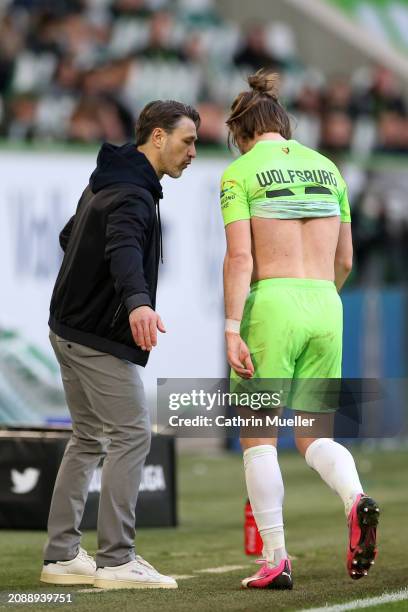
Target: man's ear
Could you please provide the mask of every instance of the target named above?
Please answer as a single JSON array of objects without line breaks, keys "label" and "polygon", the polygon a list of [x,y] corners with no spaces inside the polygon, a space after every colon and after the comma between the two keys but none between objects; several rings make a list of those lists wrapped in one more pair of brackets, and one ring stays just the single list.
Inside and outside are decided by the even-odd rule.
[{"label": "man's ear", "polygon": [[164,129],[159,127],[158,128],[154,128],[151,135],[151,141],[154,147],[158,149],[160,149],[162,146],[164,142],[167,135]]}]

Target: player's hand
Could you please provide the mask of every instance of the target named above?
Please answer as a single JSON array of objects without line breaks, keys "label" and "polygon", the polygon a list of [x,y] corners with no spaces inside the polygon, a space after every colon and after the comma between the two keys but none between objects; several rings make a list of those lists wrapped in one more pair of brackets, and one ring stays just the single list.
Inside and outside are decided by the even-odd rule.
[{"label": "player's hand", "polygon": [[227,332],[225,333],[227,348],[227,356],[228,362],[232,369],[242,378],[247,379],[252,378],[254,373],[254,369],[249,350],[246,344],[242,339],[239,334],[232,332]]},{"label": "player's hand", "polygon": [[153,309],[148,306],[141,306],[131,311],[129,317],[129,321],[133,338],[136,344],[143,350],[151,351],[153,347],[157,345],[157,329],[164,334],[166,331],[160,317]]}]

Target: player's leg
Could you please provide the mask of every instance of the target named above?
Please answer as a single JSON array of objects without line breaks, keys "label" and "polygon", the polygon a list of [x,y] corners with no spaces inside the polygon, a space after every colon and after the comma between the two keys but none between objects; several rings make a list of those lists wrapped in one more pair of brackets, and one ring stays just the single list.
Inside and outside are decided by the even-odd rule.
[{"label": "player's leg", "polygon": [[[342,304],[333,284],[327,283],[316,284],[312,283],[304,298],[313,312],[307,323],[310,331],[310,338],[296,361],[294,376],[299,387],[293,402],[294,407],[300,408],[299,414],[307,415],[310,410],[315,420],[310,428],[296,428],[295,433],[296,444],[299,451],[305,458],[308,465],[317,471],[325,482],[338,493],[344,504],[347,517],[356,498],[363,491],[352,455],[346,448],[333,440],[334,422],[334,412],[327,412],[328,406],[320,405],[321,395],[333,397],[335,383],[341,379],[342,341]],[[328,393],[324,387],[326,381],[329,388]]]},{"label": "player's leg", "polygon": [[297,440],[298,449],[305,457],[307,464],[317,472],[326,483],[339,495],[343,502],[349,526],[349,547],[347,553],[347,568],[351,578],[358,579],[366,575],[373,564],[377,555],[376,536],[379,514],[378,504],[370,497],[363,492],[354,459],[347,448],[329,438],[322,438],[312,439],[302,438]]},{"label": "player's leg", "polygon": [[241,443],[248,496],[256,522],[264,544],[263,554],[265,559],[276,566],[281,560],[287,556],[285,546],[283,523],[283,511],[284,487],[277,454],[277,438],[265,439],[250,439],[243,437]]},{"label": "player's leg", "polygon": [[319,474],[326,484],[338,494],[344,505],[346,517],[348,516],[355,501],[363,493],[363,489],[359,477],[353,456],[347,448],[330,438],[303,438],[298,435],[296,438],[296,444],[299,451],[305,458],[307,464]]},{"label": "player's leg", "polygon": [[[343,502],[350,529],[350,544],[347,561],[347,567],[352,578],[360,578],[366,574],[376,555],[375,541],[379,510],[376,502],[364,494],[353,456],[348,449],[333,440],[334,422],[334,413],[315,413],[316,422],[310,433],[299,427],[296,431],[296,446],[306,461],[339,496]],[[315,317],[310,340],[297,360],[295,371],[295,378],[306,379],[306,385],[314,385],[317,391],[326,379],[331,386],[341,379],[342,327],[342,311],[341,302],[333,285],[332,290],[323,288],[308,292],[308,305],[312,305]],[[302,406],[302,402],[313,400],[313,388],[309,390],[295,403],[303,409],[298,413],[304,415],[309,411],[316,410],[319,400],[317,394],[315,405]]]},{"label": "player's leg", "polygon": [[[263,556],[265,561],[257,573],[242,581],[243,587],[262,588],[291,589],[293,584],[291,574],[291,565],[286,552],[284,531],[283,512],[284,487],[277,452],[277,443],[278,427],[268,429],[268,437],[250,437],[241,427],[241,440],[247,489],[255,520],[263,541]],[[242,336],[249,347],[255,370],[252,388],[255,392],[268,390],[272,391],[275,385],[274,379],[292,378],[293,369],[287,336],[288,310],[283,301],[286,296],[284,287],[277,286],[273,279],[256,283],[253,287],[245,308],[241,329]],[[249,430],[253,436],[253,429]]]},{"label": "player's leg", "polygon": [[247,490],[254,517],[263,542],[263,557],[265,561],[259,571],[242,581],[242,585],[247,588],[275,588],[284,589],[292,588],[291,568],[285,546],[283,514],[284,487],[277,454],[277,438],[259,439],[241,437]]}]

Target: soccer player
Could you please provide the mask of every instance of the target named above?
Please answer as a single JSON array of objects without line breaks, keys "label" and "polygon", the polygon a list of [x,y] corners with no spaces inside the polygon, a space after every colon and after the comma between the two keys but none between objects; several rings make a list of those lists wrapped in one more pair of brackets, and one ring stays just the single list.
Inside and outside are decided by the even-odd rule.
[{"label": "soccer player", "polygon": [[[247,79],[251,89],[239,94],[233,102],[227,123],[231,138],[242,154],[223,173],[221,189],[221,206],[226,230],[227,250],[224,263],[225,329],[228,361],[232,369],[231,379],[340,379],[342,350],[342,304],[338,294],[352,268],[352,244],[350,214],[346,185],[336,166],[327,158],[292,139],[288,114],[278,100],[278,75],[260,71]],[[277,436],[253,438],[243,436],[241,431],[246,484],[255,519],[263,541],[263,562],[259,571],[242,582],[243,587],[292,589],[291,563],[286,553],[282,509],[284,490],[277,454]],[[296,431],[296,446],[306,461],[342,499],[349,525],[349,545],[347,553],[347,568],[351,578],[358,579],[366,575],[376,556],[376,530],[379,512],[376,502],[363,492],[353,457],[346,448],[333,440],[331,427],[327,437]]]}]

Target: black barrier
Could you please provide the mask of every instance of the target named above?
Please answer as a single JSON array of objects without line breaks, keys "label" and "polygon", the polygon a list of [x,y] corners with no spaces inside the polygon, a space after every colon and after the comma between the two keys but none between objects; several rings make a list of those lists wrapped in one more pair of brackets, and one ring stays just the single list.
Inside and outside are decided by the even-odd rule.
[{"label": "black barrier", "polygon": [[[70,430],[36,429],[9,429],[0,431],[0,529],[46,529],[50,503],[55,480],[70,434]],[[151,449],[145,464],[136,510],[136,527],[169,527],[177,525],[175,462],[175,443],[172,437],[153,435]],[[96,529],[102,465],[95,472],[90,485],[88,497],[80,529]]]}]

